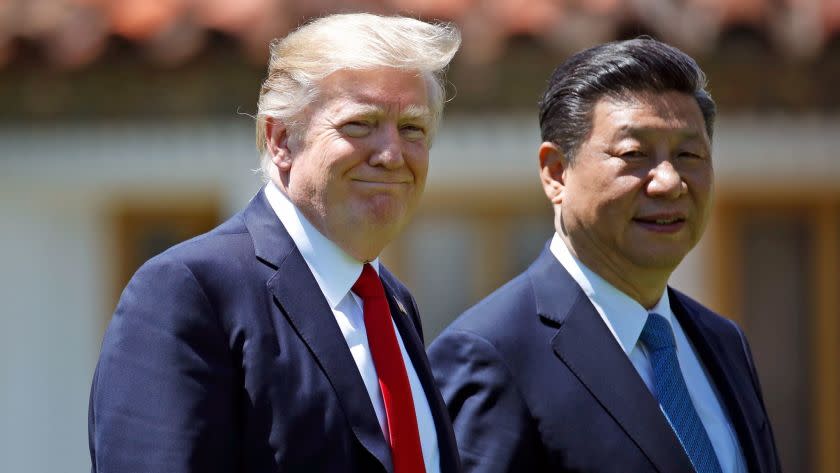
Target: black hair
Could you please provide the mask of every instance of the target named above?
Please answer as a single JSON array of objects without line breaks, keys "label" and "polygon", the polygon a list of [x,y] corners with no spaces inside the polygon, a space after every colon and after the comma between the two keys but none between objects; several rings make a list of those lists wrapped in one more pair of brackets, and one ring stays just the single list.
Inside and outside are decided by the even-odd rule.
[{"label": "black hair", "polygon": [[620,98],[635,92],[661,92],[676,91],[691,95],[696,99],[703,116],[708,137],[712,138],[716,107],[706,88],[706,76],[692,58],[677,48],[648,37],[640,37],[636,39],[606,43],[576,53],[554,70],[539,105],[539,118],[542,140],[556,143],[571,162],[582,142],[588,137],[592,127],[592,111],[597,101],[605,96]]}]

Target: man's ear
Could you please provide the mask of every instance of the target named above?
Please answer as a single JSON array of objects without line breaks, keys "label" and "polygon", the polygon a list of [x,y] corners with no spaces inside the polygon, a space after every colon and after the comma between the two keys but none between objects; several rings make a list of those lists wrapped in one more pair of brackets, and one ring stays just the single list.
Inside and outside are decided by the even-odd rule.
[{"label": "man's ear", "polygon": [[540,170],[540,178],[544,191],[552,204],[557,205],[562,204],[563,191],[565,187],[565,172],[568,166],[567,160],[562,150],[554,143],[546,141],[541,144],[538,151]]},{"label": "man's ear", "polygon": [[272,161],[281,174],[290,172],[292,163],[292,157],[289,148],[289,144],[290,134],[287,126],[279,119],[272,117],[266,117],[264,122],[267,149],[270,154]]}]

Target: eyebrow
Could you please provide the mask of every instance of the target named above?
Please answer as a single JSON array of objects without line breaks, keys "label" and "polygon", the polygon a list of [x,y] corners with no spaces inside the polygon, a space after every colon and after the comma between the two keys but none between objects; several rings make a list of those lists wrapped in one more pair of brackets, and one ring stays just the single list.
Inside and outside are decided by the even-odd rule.
[{"label": "eyebrow", "polygon": [[[646,127],[637,127],[630,125],[626,125],[619,128],[617,135],[620,136],[640,137],[655,135],[659,132],[666,130],[666,128]],[[668,128],[666,131],[676,133],[683,139],[701,139],[705,136],[703,132],[698,133],[696,130],[690,129],[676,129]]]},{"label": "eyebrow", "polygon": [[429,120],[432,114],[430,109],[428,106],[424,106],[413,104],[406,107],[404,111],[400,115],[400,119],[409,120],[418,120],[416,119]]},{"label": "eyebrow", "polygon": [[[400,114],[398,118],[400,121],[423,120],[430,120],[432,115],[429,107],[424,105],[410,104]],[[366,104],[358,104],[352,114],[368,117],[380,116],[385,114],[385,108],[376,105]]]}]

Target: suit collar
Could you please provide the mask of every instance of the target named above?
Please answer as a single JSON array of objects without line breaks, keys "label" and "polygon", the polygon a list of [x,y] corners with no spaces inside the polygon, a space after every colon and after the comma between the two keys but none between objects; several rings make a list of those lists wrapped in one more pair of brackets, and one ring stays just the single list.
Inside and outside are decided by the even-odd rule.
[{"label": "suit collar", "polygon": [[547,246],[527,271],[534,292],[537,314],[562,325],[570,315],[570,310],[580,297],[586,297],[574,280],[556,259]]},{"label": "suit collar", "polygon": [[533,289],[538,315],[558,326],[550,342],[556,354],[592,395],[614,419],[657,469],[662,472],[693,471],[689,460],[662,413],[656,400],[647,388],[630,361],[583,291],[547,247],[527,271]]},{"label": "suit collar", "polygon": [[620,344],[624,352],[629,356],[635,347],[647,320],[649,312],[654,312],[662,316],[672,325],[673,315],[670,307],[668,290],[664,291],[655,307],[649,311],[633,298],[618,289],[585,265],[573,255],[557,232],[549,244],[550,251],[574,280],[594,306],[611,332]]},{"label": "suit collar", "polygon": [[[289,199],[273,182],[269,182],[262,191],[268,203],[289,234],[296,247],[303,257],[331,308],[335,308],[347,294],[362,272],[363,264],[349,255],[340,247],[315,228]],[[371,261],[371,265],[378,273],[379,269],[379,257]]]},{"label": "suit collar", "polygon": [[383,266],[380,275],[387,292],[392,316],[400,334],[404,346],[423,388],[434,422],[439,454],[440,472],[457,472],[461,470],[454,435],[446,406],[434,380],[433,374],[426,353],[423,341],[418,331],[414,326],[410,313],[398,296],[397,284],[392,275]]},{"label": "suit collar", "polygon": [[752,376],[750,369],[744,362],[743,341],[733,327],[722,328],[720,324],[731,325],[731,323],[711,314],[706,317],[699,316],[698,311],[702,310],[686,296],[673,289],[669,289],[672,307],[675,317],[680,323],[687,337],[691,340],[717,391],[728,416],[735,429],[749,472],[769,472],[773,468],[766,464],[766,455],[762,455],[757,444],[762,430],[767,428],[767,419],[756,396],[751,394],[757,391],[750,383]]},{"label": "suit collar", "polygon": [[[309,348],[333,386],[351,428],[361,445],[377,458],[388,472],[394,471],[389,447],[383,435],[365,387],[328,303],[304,259],[261,191],[252,200],[244,211],[245,224],[252,237],[257,258],[276,271],[267,283],[268,289],[282,308],[283,314],[303,341]],[[413,325],[413,307],[399,295],[397,282],[384,266],[379,265],[379,270],[395,323],[427,397],[435,423],[442,473],[459,471],[457,452],[443,401],[435,385],[422,341]]]},{"label": "suit collar", "polygon": [[243,218],[253,241],[256,257],[275,271],[266,284],[282,311],[277,317],[285,317],[309,349],[335,390],[338,399],[352,430],[362,446],[380,461],[387,471],[394,471],[390,450],[384,438],[368,394],[354,361],[341,332],[335,321],[332,310],[300,252],[270,206],[263,192],[259,192],[244,210]]},{"label": "suit collar", "polygon": [[263,192],[258,192],[251,200],[243,211],[243,220],[253,243],[256,257],[276,270],[284,259],[295,249],[293,241],[271,208]]}]

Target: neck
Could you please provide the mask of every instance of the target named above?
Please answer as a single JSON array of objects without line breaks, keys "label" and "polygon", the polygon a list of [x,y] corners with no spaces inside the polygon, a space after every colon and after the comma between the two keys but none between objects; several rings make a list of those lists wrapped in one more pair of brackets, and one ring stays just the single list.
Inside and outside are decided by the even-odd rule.
[{"label": "neck", "polygon": [[571,242],[569,236],[561,232],[558,232],[572,255],[588,268],[614,287],[634,300],[647,309],[651,309],[659,302],[666,287],[671,272],[660,269],[641,268],[637,266],[612,260],[606,254],[600,253],[594,248],[590,251],[578,251]]},{"label": "neck", "polygon": [[[332,222],[324,218],[309,206],[295,203],[295,199],[290,193],[286,181],[278,178],[272,180],[277,188],[302,216],[306,223],[312,227],[325,238],[329,240],[350,257],[362,263],[367,263],[376,259],[391,240],[392,236],[389,228],[380,229],[361,224],[357,225],[347,222]],[[346,230],[352,227],[352,231]]]},{"label": "neck", "polygon": [[324,234],[349,255],[358,261],[364,263],[368,263],[376,259],[384,248],[385,245],[381,245],[369,239],[357,238],[353,238],[354,241],[339,241],[333,238],[330,235]]}]

